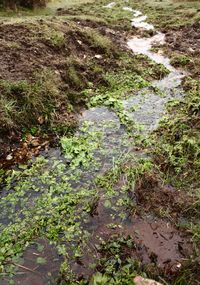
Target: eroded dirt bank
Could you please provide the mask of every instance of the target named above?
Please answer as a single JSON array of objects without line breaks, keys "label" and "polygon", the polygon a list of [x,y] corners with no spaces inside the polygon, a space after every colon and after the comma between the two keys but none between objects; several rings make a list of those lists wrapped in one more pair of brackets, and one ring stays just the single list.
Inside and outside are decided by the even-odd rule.
[{"label": "eroded dirt bank", "polygon": [[[75,284],[134,284],[134,277],[140,275],[157,280],[163,284],[199,284],[199,179],[199,93],[198,68],[191,69],[198,54],[198,3],[164,1],[160,4],[132,1],[119,1],[113,2],[101,1],[68,9],[60,8],[55,17],[19,19],[13,23],[7,18],[0,30],[1,44],[1,106],[1,123],[2,142],[5,146],[1,160],[5,167],[13,166],[7,171],[1,170],[0,264],[1,284]],[[195,31],[189,39],[181,36],[187,30]],[[183,22],[181,16],[193,9],[187,21]],[[16,151],[8,144],[10,137],[15,145],[20,144]],[[23,165],[18,162],[38,154]],[[172,33],[176,33],[176,38],[172,39]],[[178,12],[172,16],[172,10]]]}]

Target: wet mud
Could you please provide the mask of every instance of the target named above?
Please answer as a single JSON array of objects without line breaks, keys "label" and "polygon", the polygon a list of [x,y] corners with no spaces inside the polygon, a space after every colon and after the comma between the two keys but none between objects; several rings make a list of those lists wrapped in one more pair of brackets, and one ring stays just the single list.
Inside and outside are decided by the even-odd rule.
[{"label": "wet mud", "polygon": [[[21,258],[21,262],[13,263],[18,269],[17,275],[15,279],[15,284],[26,285],[30,284],[31,285],[54,284],[56,278],[60,267],[60,258],[56,250],[53,245],[50,245],[48,240],[40,238],[34,241],[28,246],[26,250],[23,254]],[[8,284],[6,281],[0,283],[3,285]]]},{"label": "wet mud", "polygon": [[[109,216],[105,214],[105,208],[103,211],[100,204],[97,210],[98,214],[91,221],[87,226],[90,231],[93,230],[93,235],[88,245],[85,249],[85,255],[82,256],[78,262],[72,265],[73,270],[77,276],[87,278],[91,276],[96,271],[91,269],[91,265],[95,263],[98,259],[105,258],[109,258],[109,253],[101,249],[98,245],[100,241],[109,242],[116,241],[121,238],[127,239],[131,239],[133,246],[131,249],[125,245],[121,250],[120,255],[121,260],[125,260],[128,258],[141,262],[142,267],[152,274],[156,273],[164,276],[171,280],[177,276],[181,269],[188,255],[192,253],[192,249],[190,239],[187,234],[179,231],[168,221],[151,216],[145,216],[142,218],[137,215],[126,220],[123,224],[119,221],[115,223],[115,228],[111,229],[108,226],[110,221]],[[99,269],[101,272],[101,267]]]}]

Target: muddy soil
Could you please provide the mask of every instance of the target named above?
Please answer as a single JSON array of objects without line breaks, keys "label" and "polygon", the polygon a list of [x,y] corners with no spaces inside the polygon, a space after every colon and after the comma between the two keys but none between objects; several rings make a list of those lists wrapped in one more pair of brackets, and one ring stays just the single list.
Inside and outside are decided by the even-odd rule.
[{"label": "muddy soil", "polygon": [[[199,60],[200,54],[200,48],[199,50],[200,42],[200,26],[199,24],[195,24],[195,25],[187,27],[179,28],[180,29],[164,30],[164,31],[166,35],[166,45],[167,43],[166,50],[167,48],[169,54],[171,54],[173,61],[173,55],[186,56],[188,56],[190,59],[185,66],[186,69],[189,73],[192,69],[191,77],[198,79],[200,78],[199,68],[200,64]],[[181,62],[174,61],[173,65],[176,67],[181,66]]]},{"label": "muddy soil", "polygon": [[163,182],[159,180],[159,175],[155,173],[150,174],[145,174],[140,180],[136,186],[135,191],[135,196],[139,207],[138,208],[141,214],[144,212],[152,212],[158,216],[165,216],[175,223],[177,223],[182,217],[187,216],[187,212],[191,204],[194,203],[192,196],[185,193],[175,188],[170,185],[163,185]]},{"label": "muddy soil", "polygon": [[[82,28],[77,25],[74,30],[70,26],[70,22],[56,22],[52,25],[51,21],[48,22],[41,20],[29,24],[18,24],[14,25],[10,24],[5,24],[1,26],[0,36],[1,42],[0,51],[1,49],[1,60],[2,64],[0,69],[1,79],[12,80],[23,80],[28,78],[30,80],[34,72],[43,68],[50,68],[62,78],[65,78],[66,62],[66,57],[74,55],[80,58],[86,58],[83,62],[92,58],[93,58],[96,53],[101,53],[101,51],[97,48],[89,46],[79,31]],[[61,46],[54,44],[53,39],[51,41],[51,33],[52,31],[56,33],[63,33],[63,42]],[[85,69],[83,63],[82,68],[82,73],[87,72]]]},{"label": "muddy soil", "polygon": [[[166,40],[168,44],[168,46],[172,49],[177,50],[184,53],[184,54],[188,54],[196,56],[200,55],[199,47],[200,41],[200,25],[196,24],[196,25],[189,27],[185,27],[178,29],[170,30],[166,30],[162,31],[165,32],[166,36]],[[187,36],[190,35],[190,37]]]}]

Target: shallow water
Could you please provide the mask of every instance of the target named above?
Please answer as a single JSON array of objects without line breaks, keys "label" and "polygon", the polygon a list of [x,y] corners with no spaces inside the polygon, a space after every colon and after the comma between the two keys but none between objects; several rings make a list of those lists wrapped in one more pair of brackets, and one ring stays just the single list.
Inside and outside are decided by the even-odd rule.
[{"label": "shallow water", "polygon": [[[128,47],[135,53],[145,55],[152,60],[158,64],[162,64],[163,65],[170,71],[169,75],[168,75],[161,80],[157,81],[154,82],[153,85],[161,90],[166,92],[169,93],[169,91],[175,88],[179,87],[181,84],[182,79],[184,78],[186,74],[184,72],[177,70],[170,64],[170,60],[169,58],[162,55],[161,53],[157,52],[157,53],[152,51],[151,49],[155,46],[162,46],[165,42],[165,36],[163,33],[157,32],[153,37],[147,38],[142,38],[134,37],[128,41]],[[174,97],[177,95],[176,88],[173,95],[172,93],[171,96]],[[181,91],[180,93],[181,95],[183,90],[179,89]]]},{"label": "shallow water", "polygon": [[162,33],[158,33],[160,32],[156,33],[153,37],[147,38],[142,38],[134,37],[128,41],[128,45],[131,50],[135,53],[142,54],[147,56],[152,60],[159,64],[163,64],[168,70],[172,71],[176,70],[170,65],[170,59],[166,57],[159,53],[156,53],[151,51],[152,47],[156,46],[160,46],[164,44],[165,42],[165,35]]},{"label": "shallow water", "polygon": [[154,26],[143,21],[143,20],[142,16],[140,20],[142,21],[138,21],[137,19],[132,19],[132,26],[136,28],[142,28],[146,30],[153,30],[154,28]]}]

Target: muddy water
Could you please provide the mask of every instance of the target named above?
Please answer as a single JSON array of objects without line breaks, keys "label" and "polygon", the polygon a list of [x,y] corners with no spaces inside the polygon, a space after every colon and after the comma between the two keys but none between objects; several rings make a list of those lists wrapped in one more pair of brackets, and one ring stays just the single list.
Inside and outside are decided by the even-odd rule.
[{"label": "muddy water", "polygon": [[[144,264],[150,263],[152,255],[156,256],[157,266],[165,268],[166,264],[171,268],[180,266],[183,256],[178,248],[188,242],[169,223],[149,217],[145,219],[130,217],[130,213],[122,202],[128,198],[128,193],[124,192],[123,183],[119,183],[114,190],[110,192],[103,188],[96,189],[95,178],[100,175],[104,174],[110,169],[114,169],[118,160],[124,159],[124,162],[131,152],[132,160],[136,160],[145,154],[133,152],[134,142],[127,134],[126,130],[115,113],[104,106],[100,106],[84,111],[80,118],[80,127],[74,137],[80,138],[83,136],[89,140],[88,151],[91,147],[92,159],[89,164],[89,168],[78,166],[70,167],[74,160],[69,161],[60,149],[53,149],[43,156],[48,160],[39,171],[35,171],[33,175],[27,180],[27,174],[22,178],[23,191],[18,194],[19,178],[13,183],[10,193],[15,201],[0,202],[1,218],[1,231],[9,224],[13,224],[19,219],[23,220],[23,212],[27,209],[35,209],[35,215],[48,219],[51,214],[48,210],[49,205],[45,209],[38,208],[42,200],[45,204],[45,196],[52,192],[53,202],[50,206],[51,209],[55,207],[58,200],[69,191],[69,195],[76,196],[84,189],[88,191],[73,209],[74,220],[66,216],[66,226],[70,227],[74,223],[78,221],[79,226],[76,230],[81,236],[87,232],[89,236],[89,242],[79,262],[73,257],[73,250],[68,250],[71,260],[70,265],[75,273],[85,276],[91,275],[93,271],[89,269],[89,263],[93,263],[98,258],[98,254],[91,244],[98,243],[99,238],[107,238],[113,233],[131,235],[137,245],[136,249],[132,253],[133,258],[140,258]],[[151,52],[151,47],[164,44],[164,34],[158,33],[150,38],[133,38],[128,41],[128,47],[135,53],[143,54],[157,63],[162,64],[169,70],[169,75],[163,79],[153,82],[153,85],[163,91],[162,96],[148,89],[142,90],[135,96],[123,101],[124,107],[130,117],[141,126],[146,134],[156,128],[159,121],[165,113],[165,103],[171,99],[182,96],[180,84],[184,74],[172,67],[169,60],[160,53]],[[50,239],[45,238],[33,240],[33,243],[27,246],[22,257],[23,263],[16,264],[17,274],[14,280],[15,284],[35,284],[40,285],[55,284],[55,280],[59,273],[59,267],[63,259],[62,255],[58,255],[56,246],[50,245]],[[150,25],[146,21],[146,16],[141,16],[141,12],[125,7],[127,11],[133,12],[139,27],[149,29]],[[91,199],[95,206],[90,214],[84,207]],[[68,179],[68,187],[58,190],[56,186],[63,185],[64,179]],[[93,189],[97,190],[98,197],[94,203]],[[73,243],[74,247],[78,246],[77,236]],[[110,3],[106,8],[112,9],[113,3]],[[112,229],[108,226],[112,224],[116,226]],[[4,279],[0,284],[8,284]],[[61,238],[62,244],[67,242]],[[132,203],[136,203],[132,197]],[[48,235],[48,231],[42,235]],[[52,184],[48,185],[50,179]],[[38,213],[37,209],[43,212]],[[69,241],[68,246],[72,245]],[[4,200],[6,195],[4,191]]]}]

